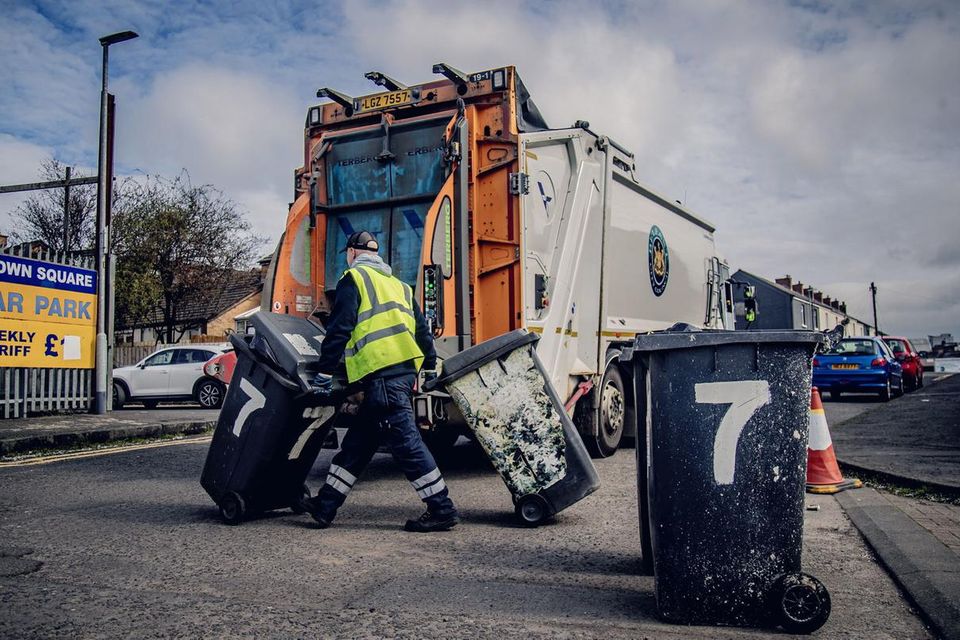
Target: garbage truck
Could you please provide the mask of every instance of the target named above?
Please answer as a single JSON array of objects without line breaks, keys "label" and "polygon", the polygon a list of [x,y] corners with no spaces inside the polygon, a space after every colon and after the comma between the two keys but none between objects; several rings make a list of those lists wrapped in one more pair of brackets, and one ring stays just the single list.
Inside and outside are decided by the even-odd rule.
[{"label": "garbage truck", "polygon": [[[269,269],[263,296],[273,312],[326,318],[332,308],[336,284],[347,266],[342,250],[350,233],[364,228],[374,234],[395,275],[411,285],[435,336],[439,357],[450,357],[473,345],[521,328],[541,335],[536,352],[593,455],[610,456],[630,433],[635,404],[626,372],[620,370],[618,345],[639,333],[665,328],[679,322],[710,328],[734,328],[728,265],[715,252],[713,225],[678,202],[639,182],[635,155],[609,137],[593,131],[585,120],[563,128],[550,128],[512,65],[468,74],[441,62],[432,67],[437,80],[409,85],[376,71],[365,75],[381,89],[369,95],[353,96],[325,86],[316,95],[327,100],[307,110],[302,166],[294,171],[294,192],[283,233]],[[442,446],[458,439],[461,420],[444,393],[417,394],[414,408],[429,445]]]}]

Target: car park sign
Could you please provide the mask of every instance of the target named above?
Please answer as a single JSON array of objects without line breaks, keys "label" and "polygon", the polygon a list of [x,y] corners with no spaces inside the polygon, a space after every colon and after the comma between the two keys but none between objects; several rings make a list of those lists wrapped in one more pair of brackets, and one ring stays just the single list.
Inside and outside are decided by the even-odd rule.
[{"label": "car park sign", "polygon": [[94,368],[97,274],[93,270],[0,254],[0,367],[71,368]]}]

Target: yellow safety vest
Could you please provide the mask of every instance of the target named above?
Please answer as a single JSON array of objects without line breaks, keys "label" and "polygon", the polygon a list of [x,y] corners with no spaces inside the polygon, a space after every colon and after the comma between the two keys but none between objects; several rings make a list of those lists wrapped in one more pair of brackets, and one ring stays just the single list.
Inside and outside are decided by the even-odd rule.
[{"label": "yellow safety vest", "polygon": [[360,295],[357,323],[346,346],[344,354],[347,373],[349,382],[357,381],[374,372],[412,359],[418,371],[425,357],[415,340],[416,324],[413,308],[413,293],[411,287],[395,277],[386,275],[369,266],[360,265],[344,271],[344,275],[352,277]]}]

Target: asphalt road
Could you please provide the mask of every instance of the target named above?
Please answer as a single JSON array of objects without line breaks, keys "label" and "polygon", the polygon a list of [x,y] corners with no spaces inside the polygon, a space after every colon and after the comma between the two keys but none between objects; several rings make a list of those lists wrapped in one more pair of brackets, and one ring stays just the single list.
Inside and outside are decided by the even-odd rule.
[{"label": "asphalt road", "polygon": [[[444,465],[446,479],[465,519],[453,532],[429,535],[405,534],[399,525],[422,507],[387,455],[378,455],[330,530],[309,528],[309,518],[285,513],[233,527],[223,525],[198,480],[206,451],[205,444],[186,444],[49,464],[0,470],[0,637],[237,637],[464,638],[782,638],[775,630],[674,626],[657,620],[652,577],[641,576],[633,451],[626,450],[597,464],[604,486],[597,493],[559,515],[555,523],[532,530],[515,525],[508,491],[473,446],[457,446],[457,456]],[[833,598],[833,614],[818,636],[879,639],[929,638],[926,628],[864,545],[832,496],[807,498],[821,509],[806,512],[804,569],[825,581]],[[319,486],[331,453],[324,451],[308,482]]]}]

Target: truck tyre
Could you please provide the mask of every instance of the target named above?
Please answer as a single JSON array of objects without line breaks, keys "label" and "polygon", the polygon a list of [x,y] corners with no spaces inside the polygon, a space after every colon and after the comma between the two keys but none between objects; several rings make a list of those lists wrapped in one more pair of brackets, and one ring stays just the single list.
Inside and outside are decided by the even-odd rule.
[{"label": "truck tyre", "polygon": [[613,455],[620,446],[630,409],[622,377],[615,358],[607,366],[600,383],[594,390],[597,405],[595,409],[590,406],[592,397],[586,396],[577,403],[575,418],[577,425],[592,456],[600,459]]}]

